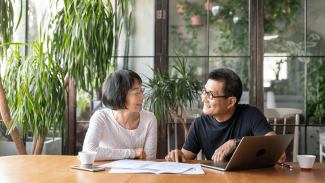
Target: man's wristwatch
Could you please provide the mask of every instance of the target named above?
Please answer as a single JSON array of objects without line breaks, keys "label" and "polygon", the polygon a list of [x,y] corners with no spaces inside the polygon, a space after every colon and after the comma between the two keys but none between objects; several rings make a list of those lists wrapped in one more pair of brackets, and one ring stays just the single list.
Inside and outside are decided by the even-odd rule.
[{"label": "man's wristwatch", "polygon": [[241,140],[241,139],[242,138],[238,137],[234,139],[234,141],[236,144],[236,148],[237,148]]}]

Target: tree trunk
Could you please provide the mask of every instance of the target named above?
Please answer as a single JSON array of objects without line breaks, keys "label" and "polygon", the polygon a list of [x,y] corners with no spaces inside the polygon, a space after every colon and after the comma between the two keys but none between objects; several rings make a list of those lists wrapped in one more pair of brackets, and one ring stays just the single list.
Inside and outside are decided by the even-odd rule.
[{"label": "tree trunk", "polygon": [[[1,114],[3,118],[3,120],[7,128],[9,128],[9,125],[11,121],[10,110],[9,112],[8,102],[5,95],[4,88],[3,90],[1,75],[0,77],[0,102]],[[27,155],[26,149],[24,144],[22,140],[19,141],[19,133],[17,128],[15,126],[14,130],[12,130],[10,134],[16,146],[19,155]]]},{"label": "tree trunk", "polygon": [[[180,120],[181,121],[185,131],[185,140],[188,134],[188,129],[183,119],[180,115],[177,115],[177,113],[175,111],[174,112],[170,106],[169,109],[166,108],[173,117]],[[177,123],[177,120],[176,121]]]},{"label": "tree trunk", "polygon": [[39,135],[37,141],[33,143],[37,143],[36,146],[34,153],[34,155],[38,155],[42,154],[42,151],[45,139],[46,139],[47,133],[47,129],[44,134],[44,136],[42,139]]},{"label": "tree trunk", "polygon": [[35,135],[34,133],[33,139],[33,143],[30,155],[33,155],[35,151],[38,139],[38,137],[37,132]]}]

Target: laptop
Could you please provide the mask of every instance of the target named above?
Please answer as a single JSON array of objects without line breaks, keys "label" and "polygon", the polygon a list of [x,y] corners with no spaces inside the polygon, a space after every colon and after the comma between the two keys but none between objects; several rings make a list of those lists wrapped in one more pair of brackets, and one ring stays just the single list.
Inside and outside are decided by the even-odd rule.
[{"label": "laptop", "polygon": [[281,156],[293,138],[293,134],[286,135],[264,136],[251,136],[243,137],[237,148],[229,161],[217,162],[204,163],[200,163],[202,166],[220,170],[227,171],[263,168],[272,167],[276,165]]}]

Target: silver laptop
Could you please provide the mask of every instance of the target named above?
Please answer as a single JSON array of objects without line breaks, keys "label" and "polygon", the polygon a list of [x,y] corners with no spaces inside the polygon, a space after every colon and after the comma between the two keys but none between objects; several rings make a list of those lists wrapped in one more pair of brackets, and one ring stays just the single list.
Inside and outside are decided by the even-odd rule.
[{"label": "silver laptop", "polygon": [[279,159],[293,138],[293,133],[288,135],[264,136],[251,136],[243,137],[237,148],[229,161],[220,162],[200,163],[203,166],[220,170],[227,171],[239,170],[250,169],[263,168],[272,167],[276,165]]}]

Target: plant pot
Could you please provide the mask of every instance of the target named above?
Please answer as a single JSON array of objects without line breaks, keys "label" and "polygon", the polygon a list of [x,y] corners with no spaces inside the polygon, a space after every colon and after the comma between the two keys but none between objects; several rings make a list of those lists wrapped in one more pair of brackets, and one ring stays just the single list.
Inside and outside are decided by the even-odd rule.
[{"label": "plant pot", "polygon": [[203,24],[203,16],[201,15],[195,15],[197,16],[192,16],[191,19],[191,24],[195,26],[198,26]]},{"label": "plant pot", "polygon": [[[43,149],[41,154],[43,155],[48,154],[57,155],[61,155],[61,150],[62,138],[60,137],[55,137],[53,141],[53,138],[48,136],[44,142]],[[16,147],[14,142],[2,141],[0,143],[0,156],[4,156],[19,155]],[[26,142],[26,150],[28,154],[30,154],[33,143],[34,142]]]},{"label": "plant pot", "polygon": [[176,2],[177,12],[178,14],[182,15],[184,10],[182,10],[190,5],[190,3],[186,3],[182,5],[180,3]]},{"label": "plant pot", "polygon": [[[209,1],[209,4],[208,1],[207,1],[204,3],[204,6],[205,8],[208,11],[208,10],[210,11],[212,7],[214,2],[213,1]],[[208,5],[210,6],[208,7]],[[208,9],[208,8],[210,8]]]}]

